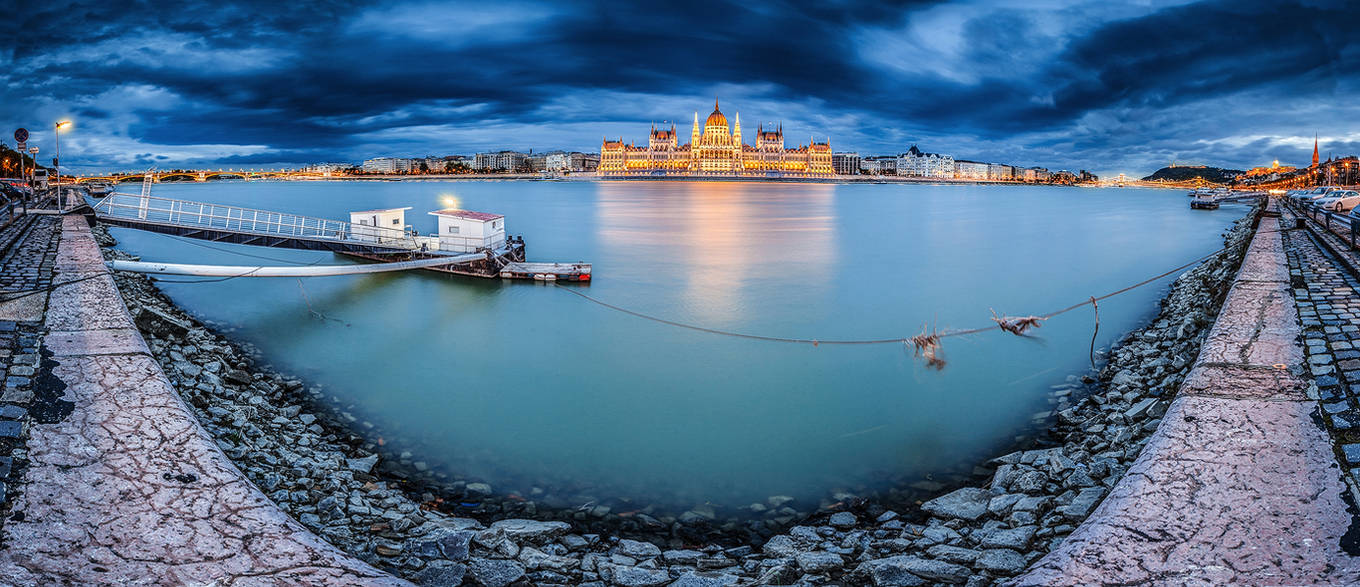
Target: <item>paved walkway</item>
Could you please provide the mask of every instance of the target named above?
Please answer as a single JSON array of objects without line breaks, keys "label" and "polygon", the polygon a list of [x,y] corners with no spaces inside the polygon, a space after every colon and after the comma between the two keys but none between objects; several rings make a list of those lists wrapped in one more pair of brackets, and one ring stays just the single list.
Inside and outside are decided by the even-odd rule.
[{"label": "paved walkway", "polygon": [[1326,431],[1319,424],[1317,400],[1307,396],[1303,351],[1279,224],[1274,218],[1263,218],[1237,279],[1193,369],[1148,445],[1103,503],[1071,536],[1014,582],[1022,585],[1178,584],[1201,585],[1252,584],[1348,584],[1360,582],[1360,560],[1343,551],[1343,539],[1354,522],[1342,495],[1346,488]]},{"label": "paved walkway", "polygon": [[134,329],[83,217],[65,217],[56,268],[58,286],[49,297],[44,344],[57,363],[48,392],[69,403],[58,422],[31,424],[27,449],[30,462],[13,510],[23,514],[6,522],[0,556],[0,584],[27,585],[162,584],[245,585],[399,585],[406,584],[348,556],[313,535],[281,511],[240,474],[182,403]]}]

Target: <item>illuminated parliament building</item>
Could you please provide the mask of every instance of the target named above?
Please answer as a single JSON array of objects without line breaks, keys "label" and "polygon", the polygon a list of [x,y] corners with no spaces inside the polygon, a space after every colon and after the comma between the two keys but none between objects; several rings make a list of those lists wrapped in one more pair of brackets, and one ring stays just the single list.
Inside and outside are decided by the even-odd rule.
[{"label": "illuminated parliament building", "polygon": [[652,128],[648,144],[643,146],[605,139],[602,144],[598,172],[599,177],[771,177],[812,178],[833,176],[832,152],[829,140],[819,143],[810,139],[810,144],[789,149],[785,147],[782,125],[772,130],[757,129],[754,145],[744,144],[738,113],[731,128],[715,101],[715,107],[701,128],[696,111],[689,144],[680,144],[674,123],[669,130]]}]

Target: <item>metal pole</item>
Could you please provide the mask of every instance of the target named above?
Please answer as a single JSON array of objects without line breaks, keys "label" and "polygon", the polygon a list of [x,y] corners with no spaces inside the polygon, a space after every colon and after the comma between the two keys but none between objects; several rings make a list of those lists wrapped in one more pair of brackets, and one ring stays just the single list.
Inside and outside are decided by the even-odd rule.
[{"label": "metal pole", "polygon": [[57,122],[54,126],[55,140],[55,145],[54,166],[56,170],[56,176],[55,178],[57,191],[56,198],[59,211],[64,209],[62,202],[62,193],[60,180],[59,151],[59,134],[61,123]]}]

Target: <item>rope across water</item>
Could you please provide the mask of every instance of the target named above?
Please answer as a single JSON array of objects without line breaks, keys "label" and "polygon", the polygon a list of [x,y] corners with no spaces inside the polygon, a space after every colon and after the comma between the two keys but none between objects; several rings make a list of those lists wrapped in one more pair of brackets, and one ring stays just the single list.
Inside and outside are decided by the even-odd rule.
[{"label": "rope across water", "polygon": [[924,333],[918,335],[892,338],[870,339],[822,339],[786,337],[763,335],[724,330],[676,321],[640,312],[609,303],[569,287],[556,287],[556,289],[569,293],[597,305],[642,319],[662,324],[695,331],[730,337],[771,342],[819,345],[866,345],[915,343],[920,349],[923,337],[937,341],[942,338],[975,334],[996,330],[1009,331],[1022,336],[1025,326],[1016,326],[1017,322],[1022,321],[1037,327],[1038,322],[1120,295],[1152,283],[1234,249],[1244,243],[1242,239],[1191,261],[1128,286],[1100,296],[1091,297],[1086,300],[1046,314],[1022,318],[1008,317],[993,317],[994,325],[967,329]]}]

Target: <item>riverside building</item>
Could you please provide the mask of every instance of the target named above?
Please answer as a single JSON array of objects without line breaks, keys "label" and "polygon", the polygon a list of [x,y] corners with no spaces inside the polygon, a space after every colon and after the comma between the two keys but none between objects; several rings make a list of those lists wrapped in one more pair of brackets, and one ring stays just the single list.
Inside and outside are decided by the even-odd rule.
[{"label": "riverside building", "polygon": [[909,150],[898,157],[896,168],[896,175],[935,178],[953,178],[955,174],[955,162],[952,156],[939,154],[921,152],[917,146],[913,145]]},{"label": "riverside building", "polygon": [[794,177],[830,177],[835,174],[829,140],[820,143],[810,139],[809,144],[793,148],[785,148],[782,125],[770,130],[759,127],[755,134],[755,145],[749,145],[744,142],[738,113],[731,128],[715,99],[715,108],[701,127],[696,112],[689,142],[683,145],[679,141],[676,127],[673,123],[669,130],[652,127],[646,147],[625,143],[621,138],[615,141],[603,139],[598,170],[599,177]]},{"label": "riverside building", "polygon": [[833,153],[832,160],[834,170],[837,175],[856,175],[860,173],[860,169],[861,159],[858,153],[852,152],[844,152],[840,153]]}]

